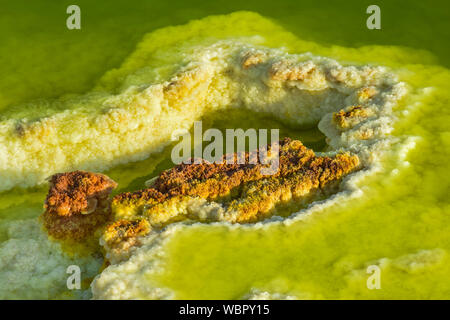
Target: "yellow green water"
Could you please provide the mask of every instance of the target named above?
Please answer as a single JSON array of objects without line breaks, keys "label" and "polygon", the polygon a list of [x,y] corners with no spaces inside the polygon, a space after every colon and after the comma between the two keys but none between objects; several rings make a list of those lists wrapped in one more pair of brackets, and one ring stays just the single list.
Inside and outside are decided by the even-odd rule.
[{"label": "yellow green water", "polygon": [[[210,4],[190,4],[194,9],[183,10],[187,3],[165,5],[149,2],[109,2],[103,5],[80,1],[84,23],[81,31],[68,31],[64,26],[65,10],[69,2],[36,1],[24,4],[9,1],[4,3],[1,24],[0,69],[3,76],[0,80],[0,116],[13,116],[20,111],[34,113],[33,104],[15,109],[10,106],[32,99],[57,97],[65,94],[86,92],[93,88],[115,90],[120,74],[141,67],[139,54],[132,55],[119,70],[108,73],[99,80],[106,71],[119,66],[145,33],[163,26],[182,23],[194,18],[241,9],[250,9],[276,19],[275,25],[252,14],[236,15],[239,19],[231,24],[229,18],[212,18],[183,29],[165,29],[150,36],[150,41],[141,42],[138,53],[152,52],[176,45],[178,39],[190,37],[197,41],[204,38],[259,34],[266,38],[266,46],[286,46],[291,53],[307,51],[354,63],[374,63],[393,67],[412,88],[433,88],[426,98],[410,109],[410,114],[398,123],[394,134],[420,136],[417,146],[406,156],[410,164],[392,175],[395,163],[385,163],[385,169],[363,185],[364,196],[349,203],[324,210],[311,219],[286,226],[275,225],[259,229],[230,229],[223,226],[194,226],[179,232],[168,244],[167,270],[157,280],[160,285],[171,288],[179,298],[239,298],[252,288],[295,295],[306,298],[450,298],[450,211],[449,190],[450,122],[448,52],[448,22],[442,12],[444,4],[429,6],[420,2],[381,3],[383,18],[382,31],[370,31],[365,28],[365,10],[367,4],[355,2],[338,5],[324,2],[314,6],[309,2],[249,2],[244,6],[226,1]],[[17,189],[0,194],[0,221],[33,217],[40,213],[45,195],[45,186],[32,189]],[[157,172],[169,166],[167,152],[140,162],[121,166],[106,173],[119,182],[119,191],[136,189]],[[369,290],[366,285],[366,266],[383,257],[395,261],[381,269],[381,290]],[[281,126],[283,134],[308,139],[315,150],[320,147],[320,140],[314,140],[307,132],[286,127],[278,123],[269,124],[263,119],[254,119],[253,127]],[[422,250],[439,252],[437,259],[409,269],[397,262]],[[216,126],[244,125],[232,118],[220,121]],[[159,54],[156,65],[170,61],[174,56]],[[0,226],[0,240],[4,241],[6,236]],[[285,32],[278,25],[283,26],[293,33]]]}]

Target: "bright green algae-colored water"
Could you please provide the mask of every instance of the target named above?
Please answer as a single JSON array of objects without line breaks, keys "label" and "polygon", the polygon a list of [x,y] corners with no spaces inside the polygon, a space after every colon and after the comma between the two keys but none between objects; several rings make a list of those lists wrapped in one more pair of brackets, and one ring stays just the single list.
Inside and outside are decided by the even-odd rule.
[{"label": "bright green algae-colored water", "polygon": [[[174,290],[178,298],[240,298],[252,289],[289,294],[302,298],[450,298],[450,208],[449,197],[450,115],[449,94],[450,72],[444,66],[448,66],[448,23],[442,13],[446,11],[437,4],[432,8],[418,2],[414,4],[405,3],[398,8],[392,4],[382,4],[382,31],[370,31],[365,28],[365,4],[357,2],[339,5],[323,3],[315,8],[311,3],[293,2],[248,2],[245,7],[225,1],[212,5],[198,3],[195,9],[182,10],[185,3],[165,5],[148,2],[96,4],[81,1],[83,22],[81,31],[67,31],[64,26],[66,2],[36,1],[19,9],[19,2],[5,3],[2,7],[8,15],[2,19],[0,57],[0,69],[5,76],[0,80],[0,108],[2,115],[14,115],[17,110],[10,106],[36,98],[50,98],[69,93],[81,93],[96,87],[114,88],[114,76],[104,76],[100,86],[97,81],[106,71],[118,66],[147,32],[159,27],[186,22],[190,19],[242,9],[251,9],[273,18],[301,40],[249,14],[244,22],[223,27],[221,18],[210,20],[209,27],[186,29],[186,32],[220,36],[259,33],[267,39],[267,46],[286,46],[291,53],[307,51],[345,61],[360,63],[376,63],[397,69],[402,80],[414,88],[435,88],[396,127],[395,135],[411,135],[420,137],[416,147],[408,155],[409,166],[401,168],[396,175],[392,174],[394,163],[386,163],[384,171],[369,179],[363,186],[364,196],[344,205],[324,210],[310,219],[287,226],[268,226],[258,229],[232,229],[218,225],[202,225],[187,228],[175,236],[168,244],[167,270],[156,280],[160,285]],[[17,189],[0,194],[0,218],[4,221],[38,216],[41,210],[47,187],[25,190]],[[156,173],[171,166],[167,158],[171,152],[167,151],[141,162],[123,165],[106,173],[119,182],[119,191],[137,189]],[[260,118],[253,118],[252,127],[281,126],[282,134],[297,137],[316,150],[321,149],[321,139],[315,140],[310,131],[295,130]],[[367,290],[365,267],[382,258],[391,259],[382,268],[380,290]],[[436,257],[410,267],[405,267],[404,259],[422,250],[430,250]],[[150,45],[172,45],[176,36],[188,36],[169,29],[154,35],[159,42]],[[235,122],[237,127],[244,126],[232,116],[228,120],[223,118],[212,126],[226,127]],[[335,46],[377,45],[353,49]],[[0,226],[0,240],[7,240]],[[408,45],[411,49],[395,47],[391,45]]]}]

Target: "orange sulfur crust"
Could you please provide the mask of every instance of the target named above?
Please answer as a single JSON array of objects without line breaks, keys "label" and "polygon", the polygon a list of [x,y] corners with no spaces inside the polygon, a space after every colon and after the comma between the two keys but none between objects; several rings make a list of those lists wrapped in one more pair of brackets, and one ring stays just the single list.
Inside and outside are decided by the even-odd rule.
[{"label": "orange sulfur crust", "polygon": [[355,105],[357,106],[351,106],[347,111],[343,110],[341,110],[338,112],[333,114],[333,120],[340,128],[345,129],[350,127],[352,122],[355,118],[364,118],[368,116],[370,114],[368,110],[360,105]]},{"label": "orange sulfur crust", "polygon": [[[180,164],[169,170],[162,172],[155,181],[152,187],[134,192],[123,193],[115,196],[112,203],[113,211],[115,207],[125,205],[125,206],[134,207],[136,214],[141,214],[144,208],[161,203],[178,196],[185,196],[200,197],[208,200],[212,200],[229,195],[233,189],[247,182],[262,179],[261,169],[268,166],[259,163],[253,164],[259,155],[258,151],[251,153],[247,152],[241,154],[246,163],[237,165],[238,154],[234,154],[234,163],[230,164],[222,163],[222,164],[202,162],[198,164]],[[280,169],[273,176],[278,176],[284,172],[293,171],[299,168],[307,161],[314,156],[313,151],[305,147],[298,141],[293,141],[286,139],[279,143],[280,151]],[[270,145],[267,153],[270,155]],[[228,157],[225,155],[224,160]]]},{"label": "orange sulfur crust", "polygon": [[[299,141],[287,138],[268,147],[267,155],[273,156],[274,147],[279,148],[279,160],[277,168],[272,175],[264,175],[261,170],[270,166],[256,161],[259,157],[259,151],[231,154],[234,163],[209,163],[203,160],[198,164],[181,164],[161,173],[150,188],[116,195],[110,204],[108,196],[117,183],[103,175],[80,171],[54,175],[50,178],[51,185],[45,205],[46,210],[42,216],[43,223],[49,234],[55,238],[81,240],[92,234],[100,227],[112,219],[119,219],[109,224],[103,234],[103,238],[110,247],[122,242],[129,242],[150,232],[151,227],[160,227],[172,222],[185,219],[192,199],[202,199],[208,203],[216,203],[224,213],[221,217],[217,216],[213,219],[242,223],[254,222],[271,214],[276,205],[294,199],[310,199],[317,192],[335,184],[344,176],[358,168],[359,158],[344,152],[333,157],[323,156],[316,156],[312,150],[307,148]],[[119,214],[121,210],[127,210],[128,214],[124,217]],[[191,212],[189,218],[201,219]],[[242,160],[242,164],[236,164],[238,158]],[[228,159],[226,154],[222,160]]]},{"label": "orange sulfur crust", "polygon": [[359,161],[357,156],[346,154],[339,154],[334,157],[317,157],[312,150],[305,147],[300,141],[285,139],[279,142],[279,168],[273,175],[265,176],[261,174],[262,164],[249,164],[250,153],[245,153],[245,164],[218,164],[212,163],[190,164],[182,164],[160,174],[155,181],[152,187],[131,193],[124,193],[116,196],[112,203],[113,212],[119,211],[124,207],[132,212],[129,216],[144,215],[160,225],[174,220],[179,213],[175,210],[183,201],[195,198],[200,198],[221,203],[228,213],[235,212],[237,216],[231,219],[232,222],[252,222],[267,214],[278,203],[307,195],[310,191],[324,188],[330,183],[338,180],[358,167]]},{"label": "orange sulfur crust", "polygon": [[307,162],[302,168],[293,172],[285,171],[278,177],[271,177],[255,181],[245,185],[239,198],[231,201],[228,205],[228,211],[235,212],[239,212],[234,221],[240,223],[253,222],[265,217],[274,209],[276,205],[287,201],[311,197],[315,196],[315,192],[322,190],[330,186],[339,181],[342,177],[355,169],[359,163],[358,158],[347,154],[338,154],[335,158],[325,157],[314,157]]},{"label": "orange sulfur crust", "polygon": [[104,239],[110,246],[127,240],[133,238],[147,234],[151,230],[149,222],[145,219],[140,218],[133,220],[119,220],[110,224],[106,229],[103,235]]},{"label": "orange sulfur crust", "polygon": [[56,174],[49,178],[50,188],[44,206],[45,211],[41,217],[44,227],[51,236],[57,239],[62,239],[81,240],[93,234],[98,228],[106,223],[110,218],[111,214],[108,196],[117,185],[114,181],[104,175],[89,172],[79,171],[65,173]]}]

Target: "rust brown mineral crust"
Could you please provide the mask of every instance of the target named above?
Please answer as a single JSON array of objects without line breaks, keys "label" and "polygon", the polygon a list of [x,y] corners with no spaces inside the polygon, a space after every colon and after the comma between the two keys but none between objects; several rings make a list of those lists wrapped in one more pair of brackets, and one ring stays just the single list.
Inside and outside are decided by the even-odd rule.
[{"label": "rust brown mineral crust", "polygon": [[[253,153],[247,152],[241,154],[246,163],[237,165],[238,154],[233,154],[233,164],[225,164],[226,154],[223,158],[223,164],[209,163],[203,160],[198,164],[181,164],[163,172],[156,179],[152,187],[134,192],[121,193],[113,198],[113,206],[122,203],[128,203],[131,205],[148,205],[160,203],[177,196],[195,196],[211,200],[219,197],[228,195],[232,189],[246,182],[257,180],[262,178],[261,169],[268,166],[249,160],[258,158],[259,152],[257,151]],[[302,166],[306,160],[315,155],[313,151],[306,148],[298,141],[291,142],[290,138],[280,142],[280,168],[282,171],[291,170]],[[279,175],[280,169],[274,174]],[[269,145],[268,155],[271,149]]]},{"label": "rust brown mineral crust", "polygon": [[104,239],[110,246],[126,240],[147,234],[151,229],[149,222],[147,220],[142,218],[131,220],[119,220],[115,222],[110,224],[106,229],[104,233]]},{"label": "rust brown mineral crust", "polygon": [[200,198],[220,203],[228,213],[234,212],[236,217],[228,219],[234,222],[252,222],[269,212],[277,203],[304,196],[311,191],[323,188],[333,181],[338,180],[358,167],[359,161],[357,155],[339,154],[334,157],[317,157],[312,150],[307,148],[299,141],[286,138],[279,142],[279,168],[273,175],[266,176],[261,174],[261,168],[268,165],[250,163],[249,158],[257,154],[245,153],[245,164],[220,164],[203,162],[199,164],[182,164],[161,173],[150,188],[130,193],[124,193],[116,196],[112,203],[113,213],[125,208],[131,212],[130,216],[143,215],[159,223],[170,222],[179,213],[173,212],[173,208],[180,207],[183,201],[194,198]]},{"label": "rust brown mineral crust", "polygon": [[58,239],[65,239],[80,240],[92,234],[99,227],[107,222],[111,215],[109,199],[108,198],[111,192],[117,185],[115,182],[105,175],[82,171],[74,171],[65,173],[55,174],[49,178],[50,186],[49,191],[44,206],[45,211],[41,217],[44,225],[50,235]]},{"label": "rust brown mineral crust", "polygon": [[[186,218],[201,219],[201,205],[215,204],[215,209],[220,210],[210,219],[241,223],[254,222],[271,214],[276,205],[294,199],[309,199],[317,192],[339,181],[342,177],[358,168],[359,160],[357,156],[342,152],[333,157],[318,156],[299,141],[286,138],[268,147],[265,151],[273,160],[274,150],[279,150],[277,166],[272,175],[264,175],[261,169],[269,167],[269,162],[265,164],[257,161],[261,151],[236,153],[223,156],[223,163],[210,163],[202,160],[197,164],[181,164],[163,172],[154,180],[151,187],[134,192],[128,192],[117,195],[109,202],[108,197],[116,183],[104,175],[80,171],[58,174],[51,177],[50,181],[51,185],[45,204],[45,210],[42,219],[49,234],[56,238],[80,240],[93,233],[101,226],[111,220],[118,220],[108,225],[103,235],[105,242],[113,246],[124,241],[129,242],[150,232],[152,227],[160,227],[172,222],[182,220]],[[225,159],[232,160],[231,164],[226,163]],[[201,199],[196,203],[190,202]]]}]

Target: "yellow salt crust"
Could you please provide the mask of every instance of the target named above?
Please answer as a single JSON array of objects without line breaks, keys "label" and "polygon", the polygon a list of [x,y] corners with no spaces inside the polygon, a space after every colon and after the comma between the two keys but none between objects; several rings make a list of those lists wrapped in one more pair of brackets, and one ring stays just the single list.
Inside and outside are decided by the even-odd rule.
[{"label": "yellow salt crust", "polygon": [[[141,160],[160,150],[169,143],[173,132],[180,129],[188,129],[205,114],[227,108],[244,108],[254,111],[268,113],[286,122],[301,125],[312,125],[320,121],[319,128],[327,135],[332,149],[347,148],[357,145],[356,149],[362,149],[389,134],[391,127],[389,114],[391,108],[406,92],[405,85],[397,81],[395,76],[385,68],[373,66],[344,66],[333,60],[308,54],[287,54],[282,50],[249,45],[245,39],[222,40],[207,46],[196,46],[180,63],[176,72],[169,80],[151,84],[139,82],[134,74],[127,77],[135,80],[118,94],[104,93],[89,94],[65,101],[66,110],[36,120],[24,119],[7,119],[0,122],[0,191],[17,186],[29,187],[40,183],[51,174],[77,169],[102,171],[120,163]],[[360,117],[344,130],[331,121],[332,113],[356,104],[370,110],[371,117]],[[248,64],[248,58],[258,56]]]},{"label": "yellow salt crust", "polygon": [[[340,192],[324,201],[320,201],[286,219],[275,216],[263,222],[245,226],[228,226],[232,228],[263,228],[270,223],[280,223],[289,224],[299,219],[307,219],[311,214],[324,208],[360,196],[361,191],[356,185],[379,166],[378,160],[391,150],[401,158],[414,144],[414,140],[407,140],[393,148],[398,139],[390,136],[395,120],[392,109],[407,92],[406,85],[397,81],[395,76],[383,67],[363,66],[343,66],[333,60],[308,54],[300,55],[289,55],[280,50],[269,49],[260,47],[249,47],[238,42],[223,41],[203,50],[213,56],[212,51],[225,52],[224,47],[230,50],[224,69],[215,83],[223,82],[228,91],[210,91],[209,98],[213,98],[218,107],[243,107],[262,112],[269,112],[290,123],[303,124],[318,124],[319,129],[327,136],[328,156],[344,150],[357,154],[365,170],[352,174],[346,178],[340,188]],[[174,293],[170,290],[151,283],[151,279],[164,270],[163,259],[164,241],[170,238],[187,224],[193,222],[174,223],[162,231],[154,230],[148,235],[139,239],[140,247],[109,248],[104,242],[107,258],[113,263],[97,277],[92,284],[93,298],[106,299],[124,299],[134,298],[157,299],[174,298]],[[209,215],[220,213],[221,208],[197,199],[182,202],[176,209],[188,213],[192,211],[208,220]],[[356,105],[362,112],[345,114],[345,127],[333,120],[335,114],[341,110],[345,112]],[[221,100],[227,103],[216,103]],[[171,86],[176,86],[176,80]],[[214,93],[220,95],[214,98]]]},{"label": "yellow salt crust", "polygon": [[[125,77],[121,89],[116,92],[92,93],[58,102],[65,104],[65,110],[37,119],[8,119],[0,121],[0,191],[17,186],[32,186],[40,183],[51,174],[78,169],[101,171],[118,164],[143,159],[160,150],[169,143],[173,132],[179,129],[189,129],[194,121],[211,112],[228,108],[242,108],[271,114],[285,122],[297,125],[316,125],[326,136],[330,155],[340,151],[349,151],[358,155],[364,167],[377,166],[377,160],[390,149],[395,141],[390,135],[395,120],[391,110],[407,92],[405,84],[398,82],[395,75],[386,68],[377,66],[344,66],[334,60],[309,54],[289,54],[281,49],[273,49],[251,44],[253,40],[246,38],[235,38],[192,47],[175,68],[175,72],[165,81],[145,82],[145,68]],[[164,242],[184,227],[183,223],[176,223],[161,231],[156,230],[138,240],[141,246],[125,246],[121,248],[109,248],[105,245],[107,259],[112,263],[92,283],[94,298],[126,299],[137,298],[174,298],[174,292],[151,282],[150,278],[164,270]],[[290,223],[334,203],[357,196],[356,188],[351,185],[366,174],[362,171],[345,180],[340,193],[324,202],[319,202],[286,220],[274,217],[264,223]],[[345,120],[347,125],[341,126],[333,120],[333,114],[355,105],[361,106],[368,115]],[[202,200],[187,202],[185,210],[196,210],[201,217],[203,210],[205,219],[218,208],[206,208]],[[246,227],[261,228],[267,224],[258,223]],[[14,274],[19,276],[21,268],[16,268]],[[49,279],[49,285],[56,280]]]}]

